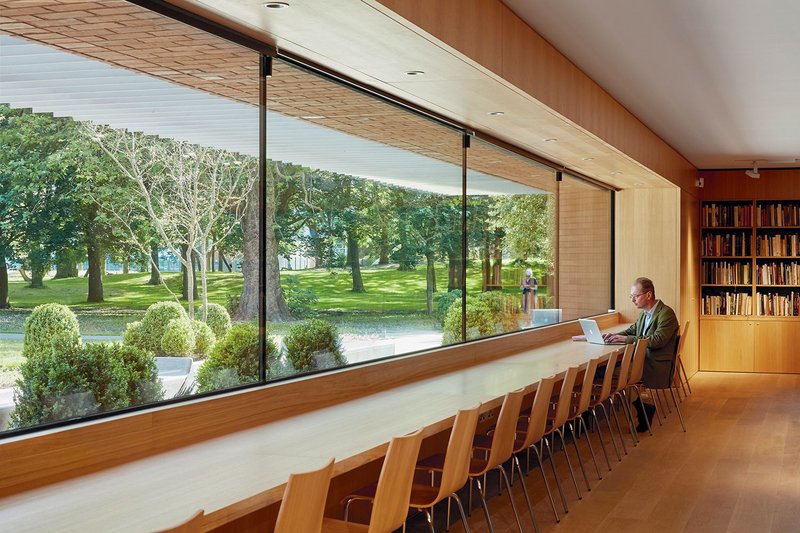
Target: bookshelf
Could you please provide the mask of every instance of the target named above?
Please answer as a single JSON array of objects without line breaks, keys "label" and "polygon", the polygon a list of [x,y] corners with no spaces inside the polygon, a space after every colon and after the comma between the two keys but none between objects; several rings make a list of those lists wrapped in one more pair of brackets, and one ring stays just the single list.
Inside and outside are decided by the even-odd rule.
[{"label": "bookshelf", "polygon": [[729,200],[703,202],[701,217],[702,230],[701,241],[701,317],[787,317],[800,320],[800,200]]}]

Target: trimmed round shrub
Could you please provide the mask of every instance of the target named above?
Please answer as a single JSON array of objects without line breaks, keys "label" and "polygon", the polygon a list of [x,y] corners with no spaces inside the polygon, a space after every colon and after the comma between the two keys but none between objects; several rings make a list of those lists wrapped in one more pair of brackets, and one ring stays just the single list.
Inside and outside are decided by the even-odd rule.
[{"label": "trimmed round shrub", "polygon": [[122,342],[126,345],[134,347],[140,347],[147,345],[149,341],[146,338],[144,334],[144,328],[141,321],[135,321],[127,324],[122,337]]},{"label": "trimmed round shrub", "polygon": [[143,344],[136,346],[145,350],[150,351],[158,355],[167,355],[167,353],[162,351],[162,340],[167,327],[171,320],[181,318],[188,319],[188,315],[182,306],[176,302],[158,302],[149,306],[142,320],[142,331],[141,337]]},{"label": "trimmed round shrub", "polygon": [[289,334],[283,339],[287,360],[293,365],[296,370],[301,372],[345,365],[347,361],[342,353],[340,340],[337,330],[332,324],[320,319],[311,319],[291,326]]},{"label": "trimmed round shrub", "polygon": [[182,317],[173,319],[168,322],[161,339],[161,353],[172,356],[188,356],[192,354],[194,350],[195,339],[193,324],[188,318]]},{"label": "trimmed round shrub", "polygon": [[457,302],[460,304],[462,293],[461,289],[455,289],[453,290],[441,295],[437,300],[436,311],[436,317],[439,322],[443,324],[448,311],[453,304]]},{"label": "trimmed round shrub", "polygon": [[118,409],[138,404],[154,402],[163,398],[164,392],[158,377],[154,359],[152,355],[136,348],[118,343],[105,343],[81,345],[68,336],[61,335],[54,339],[51,350],[27,360],[20,367],[21,377],[17,382],[14,398],[16,406],[11,416],[11,428],[21,428]]},{"label": "trimmed round shrub", "polygon": [[24,326],[24,338],[22,355],[28,358],[42,354],[47,354],[51,352],[52,343],[55,336],[68,336],[76,340],[80,339],[79,325],[75,314],[67,307],[61,304],[51,303],[37,306],[26,320]]},{"label": "trimmed round shrub", "polygon": [[[466,304],[466,321],[467,339],[482,337],[495,334],[494,316],[491,310],[485,302],[475,297],[468,296]],[[461,306],[451,306],[445,318],[443,329],[443,334],[442,345],[446,345],[461,342]]]},{"label": "trimmed round shrub", "polygon": [[217,338],[211,327],[206,323],[195,319],[192,324],[194,336],[194,344],[193,355],[199,358],[204,358],[209,355],[215,344]]},{"label": "trimmed round shrub", "polygon": [[[234,387],[243,384],[256,382],[259,378],[259,349],[258,326],[250,323],[237,323],[232,326],[225,337],[217,342],[212,351],[199,370],[196,379],[199,392],[204,392]],[[268,366],[278,358],[277,348],[273,340],[267,335],[265,345],[265,353]]]},{"label": "trimmed round shrub", "polygon": [[206,323],[211,329],[218,340],[224,338],[231,326],[231,319],[226,309],[221,305],[213,303],[209,303],[207,307],[207,316]]},{"label": "trimmed round shrub", "polygon": [[498,291],[487,291],[481,293],[478,297],[481,301],[485,302],[492,312],[495,331],[500,333],[514,331],[519,329],[519,325],[514,315],[519,309],[518,296]]}]

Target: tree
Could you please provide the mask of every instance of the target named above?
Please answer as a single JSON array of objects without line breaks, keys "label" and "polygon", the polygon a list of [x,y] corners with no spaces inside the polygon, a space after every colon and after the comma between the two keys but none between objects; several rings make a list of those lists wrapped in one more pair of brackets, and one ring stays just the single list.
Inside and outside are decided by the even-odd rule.
[{"label": "tree", "polygon": [[552,272],[554,267],[555,206],[555,196],[551,194],[529,194],[498,197],[493,212],[494,217],[506,230],[506,244],[514,257],[521,259],[528,263],[534,263],[546,272]]},{"label": "tree", "polygon": [[[194,316],[193,289],[195,278],[192,256],[195,252],[202,258],[207,257],[208,251],[218,239],[230,232],[235,224],[240,223],[245,213],[246,200],[256,180],[256,159],[220,150],[196,145],[186,142],[154,137],[93,124],[84,123],[84,130],[116,165],[119,170],[134,185],[137,195],[131,198],[128,208],[108,207],[114,216],[128,229],[131,237],[143,253],[149,253],[149,242],[142,242],[124,218],[124,211],[134,210],[146,212],[161,241],[180,261],[187,271],[188,309],[190,317]],[[200,263],[204,321],[206,316],[208,299],[207,274],[207,262],[203,259]],[[223,215],[232,211],[235,215],[228,227],[220,228]],[[181,254],[181,246],[186,246],[190,253]]]}]

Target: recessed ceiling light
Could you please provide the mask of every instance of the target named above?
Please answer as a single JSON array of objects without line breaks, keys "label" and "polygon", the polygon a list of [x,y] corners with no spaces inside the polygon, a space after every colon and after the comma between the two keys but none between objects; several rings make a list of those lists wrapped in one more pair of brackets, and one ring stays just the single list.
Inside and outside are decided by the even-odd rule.
[{"label": "recessed ceiling light", "polygon": [[556,138],[548,138],[544,139],[544,142],[556,142],[559,140]]},{"label": "recessed ceiling light", "polygon": [[585,157],[581,159],[584,161],[592,161],[595,159],[591,157]]},{"label": "recessed ceiling light", "polygon": [[500,111],[492,111],[494,112],[489,112],[488,115],[493,116],[503,116],[504,114],[504,112]]},{"label": "recessed ceiling light", "polygon": [[424,71],[418,70],[409,70],[411,71],[406,71],[406,75],[413,76],[418,76],[423,75],[426,73]]},{"label": "recessed ceiling light", "polygon": [[325,116],[315,115],[311,115],[309,116],[301,116],[302,119],[313,120],[321,119],[325,119],[326,118]]},{"label": "recessed ceiling light", "polygon": [[619,175],[623,173],[620,171],[614,171],[610,173],[612,174],[610,175]]},{"label": "recessed ceiling light", "polygon": [[279,9],[288,8],[289,4],[286,2],[268,2],[264,4],[264,7],[270,9]]},{"label": "recessed ceiling light", "polygon": [[200,78],[209,81],[214,81],[223,80],[224,78],[220,76],[212,75],[201,75]]}]

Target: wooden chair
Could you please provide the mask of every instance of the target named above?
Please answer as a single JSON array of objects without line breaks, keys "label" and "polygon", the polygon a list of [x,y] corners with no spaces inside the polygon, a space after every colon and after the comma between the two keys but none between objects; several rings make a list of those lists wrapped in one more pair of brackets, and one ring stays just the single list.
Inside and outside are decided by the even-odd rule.
[{"label": "wooden chair", "polygon": [[530,413],[520,418],[517,427],[517,438],[514,443],[513,460],[518,472],[533,523],[536,525],[532,507],[524,480],[518,456],[524,451],[527,455],[527,465],[530,465],[530,450],[533,449],[536,453],[538,465],[547,491],[556,522],[560,522],[554,499],[543,467],[543,456],[540,449],[537,445],[544,440],[549,405],[556,378],[556,376],[540,379],[537,386]]},{"label": "wooden chair", "polygon": [[291,475],[286,486],[274,529],[275,533],[320,533],[322,526],[325,506],[334,462],[332,458],[326,465],[315,471]]},{"label": "wooden chair", "polygon": [[675,370],[673,374],[673,383],[677,383],[681,386],[679,390],[675,385],[675,389],[683,392],[684,397],[688,397],[688,393],[692,393],[691,388],[682,360],[683,346],[689,326],[689,321],[686,321],[683,328],[680,331],[677,343]]},{"label": "wooden chair", "polygon": [[[636,389],[638,400],[642,402],[641,389],[643,386],[643,375],[647,349],[649,345],[649,339],[643,338],[636,341],[630,375],[628,382],[621,392],[625,400],[625,403],[628,408],[628,412],[632,419],[632,415],[630,409],[631,406],[632,390]],[[645,423],[651,436],[652,434],[649,419],[645,416]],[[634,445],[638,445],[639,439],[634,431]]]},{"label": "wooden chair", "polygon": [[324,517],[322,531],[328,533],[389,533],[403,526],[407,515],[412,484],[422,438],[422,429],[409,435],[393,438],[389,446],[376,488],[369,525],[365,525]]},{"label": "wooden chair", "polygon": [[559,395],[555,410],[548,411],[548,418],[547,427],[545,433],[545,443],[548,448],[547,438],[552,436],[553,441],[553,445],[550,451],[550,456],[551,464],[564,509],[568,513],[568,508],[565,495],[556,469],[554,456],[555,448],[555,435],[559,436],[562,442],[562,446],[572,481],[577,493],[578,499],[582,499],[582,495],[579,488],[572,468],[563,433],[562,428],[568,419],[572,400],[572,395],[574,386],[581,367],[575,366],[568,369],[562,382],[561,390]]},{"label": "wooden chair", "polygon": [[[468,477],[473,438],[475,434],[480,411],[480,405],[470,409],[460,410],[457,415],[451,432],[446,454],[436,454],[436,462],[441,461],[443,465],[438,485],[433,478],[431,485],[412,484],[409,507],[425,512],[430,531],[434,531],[432,510],[433,506],[445,499],[452,499],[456,502],[465,530],[469,530],[468,524],[461,501],[456,492],[466,484]],[[361,500],[374,501],[377,485],[373,484],[356,491],[346,497],[345,521],[349,515],[349,506],[354,501]],[[448,513],[448,529],[449,527],[449,511]],[[431,462],[430,456],[427,460]]]},{"label": "wooden chair", "polygon": [[204,511],[202,510],[197,511],[197,512],[184,522],[174,527],[159,531],[158,533],[200,533],[204,517]]},{"label": "wooden chair", "polygon": [[[661,388],[649,388],[651,395],[654,391],[657,396],[660,391],[667,389],[670,391],[673,403],[679,416],[679,419],[684,432],[686,432],[686,429],[682,413],[680,409],[678,400],[676,396],[676,387],[674,380],[670,380],[670,384],[668,386]],[[674,375],[677,358],[676,356],[672,363],[671,375]],[[676,354],[681,342],[681,335],[676,340]],[[668,399],[665,392],[665,403],[669,408]]]},{"label": "wooden chair", "polygon": [[[569,416],[566,424],[573,436],[573,442],[578,449],[577,441],[581,433],[585,434],[592,459],[595,466],[598,478],[602,480],[602,476],[593,449],[590,436],[582,415],[589,410],[595,374],[602,358],[596,358],[590,360],[585,371],[583,381],[579,388],[577,385],[573,390],[573,399]],[[591,490],[587,474],[584,466],[581,460],[581,469],[588,490]]]},{"label": "wooden chair", "polygon": [[[597,409],[601,408],[607,425],[609,430],[610,438],[619,462],[621,458],[613,433],[611,420],[605,407],[605,403],[611,395],[611,389],[613,376],[617,361],[620,361],[621,350],[611,353],[607,361],[605,373],[601,382],[593,384],[593,391],[589,407],[589,411],[592,415],[598,433],[609,471],[611,471],[611,465],[604,442],[601,426],[597,414]],[[616,419],[618,427],[620,422]]]}]

